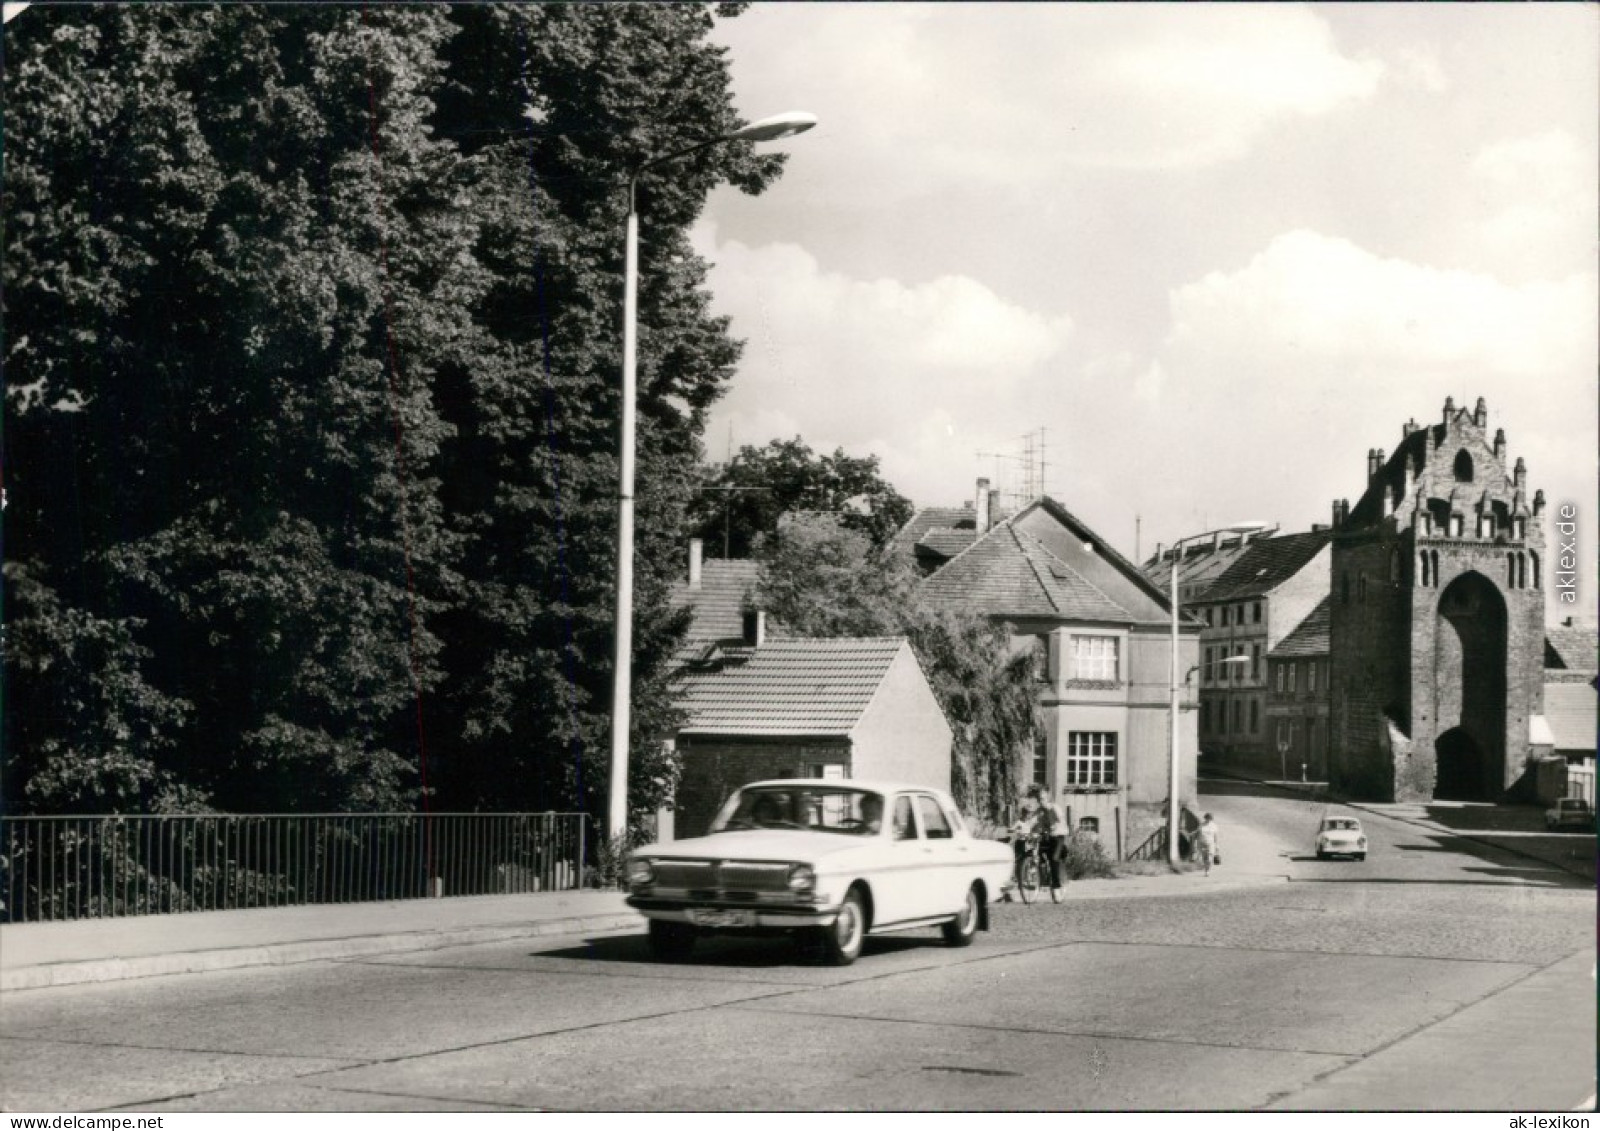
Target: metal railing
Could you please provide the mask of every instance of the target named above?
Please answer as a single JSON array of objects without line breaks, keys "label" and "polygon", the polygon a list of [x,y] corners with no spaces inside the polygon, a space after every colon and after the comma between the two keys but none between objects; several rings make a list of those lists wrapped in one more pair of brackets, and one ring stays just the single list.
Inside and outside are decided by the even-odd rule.
[{"label": "metal railing", "polygon": [[5,817],[0,842],[0,922],[26,922],[216,910],[563,890],[580,887],[585,880],[587,817],[584,813],[520,813],[102,816]]}]

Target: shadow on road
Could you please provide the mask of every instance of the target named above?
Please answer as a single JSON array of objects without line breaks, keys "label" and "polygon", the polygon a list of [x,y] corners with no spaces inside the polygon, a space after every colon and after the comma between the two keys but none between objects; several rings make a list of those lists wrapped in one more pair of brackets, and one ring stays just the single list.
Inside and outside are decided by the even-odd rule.
[{"label": "shadow on road", "polygon": [[[819,945],[802,937],[754,936],[702,936],[686,959],[670,962],[654,956],[645,935],[599,936],[581,946],[533,952],[532,957],[590,962],[659,966],[670,965],[685,968],[720,968],[761,969],[802,966],[826,966]],[[943,948],[943,941],[936,937],[890,936],[867,938],[863,946],[862,957],[927,948]]]}]

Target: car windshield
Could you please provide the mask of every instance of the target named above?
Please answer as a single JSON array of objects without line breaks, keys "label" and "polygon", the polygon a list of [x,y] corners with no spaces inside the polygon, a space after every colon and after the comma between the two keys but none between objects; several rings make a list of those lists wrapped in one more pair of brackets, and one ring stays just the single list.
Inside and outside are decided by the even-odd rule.
[{"label": "car windshield", "polygon": [[1359,829],[1359,821],[1352,819],[1329,819],[1324,822],[1324,830],[1347,831],[1354,831]]},{"label": "car windshield", "polygon": [[732,797],[712,823],[709,833],[755,829],[802,829],[844,835],[871,836],[881,831],[885,800],[876,792],[850,787],[819,784],[812,786],[770,786],[742,789]]}]

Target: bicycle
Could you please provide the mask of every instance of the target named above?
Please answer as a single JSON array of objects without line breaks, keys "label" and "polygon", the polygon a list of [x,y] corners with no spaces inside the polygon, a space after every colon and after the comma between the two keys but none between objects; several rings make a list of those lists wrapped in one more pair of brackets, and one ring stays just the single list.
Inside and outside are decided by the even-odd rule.
[{"label": "bicycle", "polygon": [[[1042,837],[1030,834],[1026,840],[1026,847],[1015,864],[1014,879],[1021,903],[1030,904],[1037,893],[1042,879],[1048,873],[1048,863],[1043,857]],[[1061,890],[1059,886],[1050,886],[1051,902],[1059,903],[1061,899]]]}]

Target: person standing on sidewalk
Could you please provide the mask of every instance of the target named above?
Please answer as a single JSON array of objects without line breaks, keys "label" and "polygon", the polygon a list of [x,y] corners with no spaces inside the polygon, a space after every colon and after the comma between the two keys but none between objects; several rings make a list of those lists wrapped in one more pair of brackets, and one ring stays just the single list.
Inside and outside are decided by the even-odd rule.
[{"label": "person standing on sidewalk", "polygon": [[1197,845],[1204,861],[1205,874],[1209,875],[1214,864],[1220,864],[1220,852],[1219,831],[1212,814],[1206,813],[1197,831]]}]

